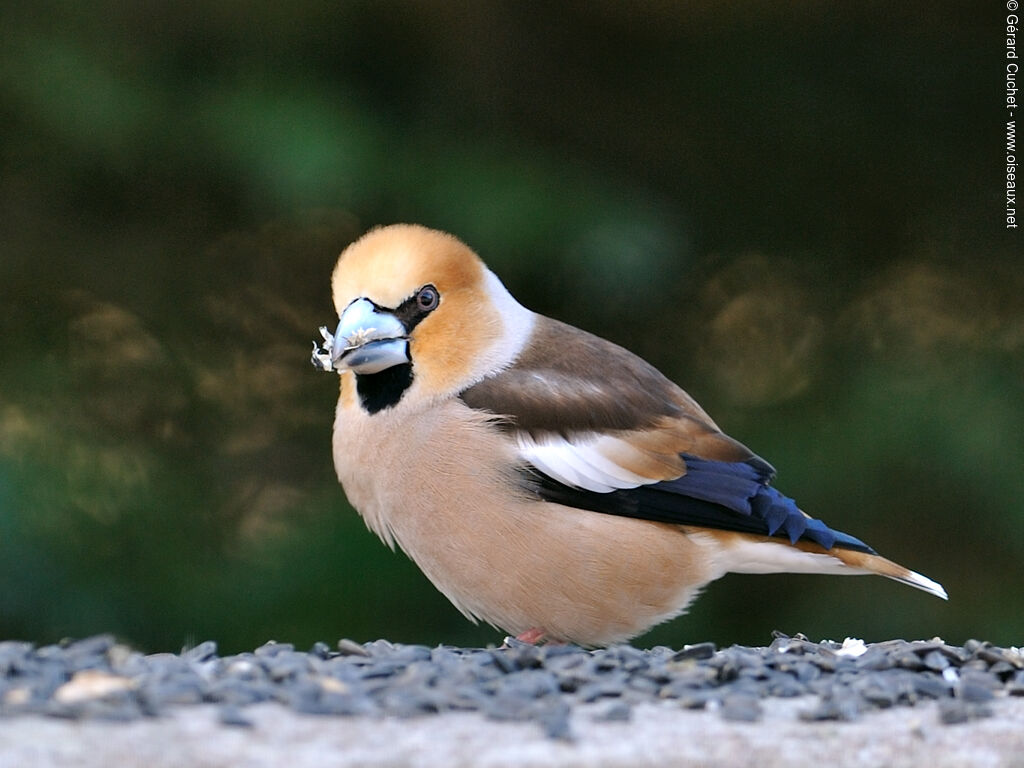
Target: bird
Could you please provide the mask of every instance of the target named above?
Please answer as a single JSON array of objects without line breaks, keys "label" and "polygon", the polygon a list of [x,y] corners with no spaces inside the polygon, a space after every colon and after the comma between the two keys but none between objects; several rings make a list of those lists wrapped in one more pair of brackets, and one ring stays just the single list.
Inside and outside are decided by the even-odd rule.
[{"label": "bird", "polygon": [[725,434],[692,397],[643,359],[615,343],[523,307],[472,249],[454,236],[416,224],[395,224],[371,229],[343,250],[331,275],[331,292],[339,323],[333,332],[322,326],[311,357],[315,367],[340,374],[340,390],[332,432],[333,461],[346,497],[368,526],[390,549],[400,548],[451,603],[473,622],[483,621],[523,641],[566,643],[595,647],[624,642],[684,612],[703,586],[727,573],[880,574],[947,600],[942,585],[883,557],[865,543],[806,514],[772,485],[776,469],[741,443]]}]

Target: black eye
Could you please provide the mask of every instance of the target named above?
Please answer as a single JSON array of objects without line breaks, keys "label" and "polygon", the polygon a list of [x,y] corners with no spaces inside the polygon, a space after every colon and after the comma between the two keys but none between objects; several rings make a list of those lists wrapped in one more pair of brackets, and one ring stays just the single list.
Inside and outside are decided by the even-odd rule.
[{"label": "black eye", "polygon": [[436,288],[432,285],[428,284],[420,289],[416,296],[416,302],[419,309],[423,311],[431,311],[438,306],[440,297]]}]

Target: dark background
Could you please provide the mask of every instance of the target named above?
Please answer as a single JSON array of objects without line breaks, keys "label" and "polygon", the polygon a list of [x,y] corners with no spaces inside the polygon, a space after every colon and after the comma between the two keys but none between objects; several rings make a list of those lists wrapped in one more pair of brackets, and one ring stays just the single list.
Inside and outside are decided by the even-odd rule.
[{"label": "dark background", "polygon": [[317,325],[334,325],[328,277],[339,250],[372,225],[409,220],[452,231],[476,249],[524,304],[624,344],[649,359],[692,393],[725,429],[779,467],[778,485],[810,512],[947,586],[949,604],[880,578],[732,575],[710,586],[688,615],[637,640],[638,644],[766,643],[773,628],[819,637],[973,637],[1019,645],[1024,628],[1021,557],[1024,553],[1024,305],[1019,240],[1003,229],[1003,8],[970,9],[959,3],[569,3],[231,1],[66,3],[37,0],[0,9],[0,638],[44,642],[108,630],[151,651],[211,638],[227,653],[273,639],[305,645],[338,637],[484,645],[502,635],[466,622],[404,557],[387,552],[349,508],[333,476],[329,443],[337,383],[307,362]]}]

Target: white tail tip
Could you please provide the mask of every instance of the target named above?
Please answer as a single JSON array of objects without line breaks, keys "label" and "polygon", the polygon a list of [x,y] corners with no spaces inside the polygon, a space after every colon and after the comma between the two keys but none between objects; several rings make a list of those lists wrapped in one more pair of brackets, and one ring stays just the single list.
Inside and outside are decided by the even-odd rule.
[{"label": "white tail tip", "polygon": [[934,595],[944,600],[948,600],[948,595],[941,584],[913,571],[908,571],[906,576],[902,578],[891,577],[908,585],[929,593]]}]

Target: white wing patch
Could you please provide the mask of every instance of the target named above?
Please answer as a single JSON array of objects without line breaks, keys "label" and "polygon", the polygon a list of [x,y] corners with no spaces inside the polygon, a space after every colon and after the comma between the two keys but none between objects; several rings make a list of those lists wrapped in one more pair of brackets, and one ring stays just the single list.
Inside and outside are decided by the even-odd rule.
[{"label": "white wing patch", "polygon": [[658,482],[659,479],[644,477],[625,468],[610,457],[629,457],[639,453],[639,449],[618,438],[606,435],[581,436],[572,441],[556,436],[537,441],[525,433],[519,433],[516,438],[520,456],[546,475],[565,485],[601,493],[605,493],[618,489],[627,489]]}]

